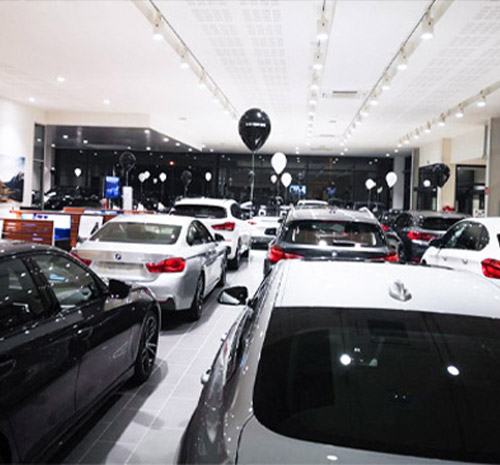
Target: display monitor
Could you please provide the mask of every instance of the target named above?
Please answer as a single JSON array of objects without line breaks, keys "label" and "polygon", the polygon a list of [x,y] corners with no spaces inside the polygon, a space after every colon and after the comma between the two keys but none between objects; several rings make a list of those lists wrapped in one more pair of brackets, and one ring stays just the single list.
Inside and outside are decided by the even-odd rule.
[{"label": "display monitor", "polygon": [[109,199],[116,199],[120,197],[120,178],[116,176],[106,176],[106,178],[105,197]]},{"label": "display monitor", "polygon": [[301,185],[293,184],[289,186],[289,192],[292,194],[299,196],[305,196],[307,193],[307,188],[305,185]]}]

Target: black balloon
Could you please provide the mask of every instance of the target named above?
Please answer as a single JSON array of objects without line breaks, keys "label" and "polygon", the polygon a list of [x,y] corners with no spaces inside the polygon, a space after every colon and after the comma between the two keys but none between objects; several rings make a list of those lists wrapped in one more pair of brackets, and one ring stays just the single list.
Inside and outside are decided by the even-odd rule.
[{"label": "black balloon", "polygon": [[185,187],[189,186],[192,180],[192,175],[191,171],[187,170],[184,170],[181,174],[181,180]]},{"label": "black balloon", "polygon": [[239,120],[239,135],[246,146],[252,151],[257,151],[264,145],[271,131],[271,123],[267,114],[263,111],[259,109],[254,108],[246,111]]},{"label": "black balloon", "polygon": [[136,163],[136,158],[134,154],[130,152],[126,151],[127,152],[124,152],[120,155],[119,162],[121,166],[125,171],[126,172],[130,171],[135,165]]},{"label": "black balloon", "polygon": [[438,187],[443,187],[448,180],[450,176],[450,169],[446,164],[440,163],[436,163],[438,164],[434,164],[432,168],[432,172],[434,177],[435,183]]}]

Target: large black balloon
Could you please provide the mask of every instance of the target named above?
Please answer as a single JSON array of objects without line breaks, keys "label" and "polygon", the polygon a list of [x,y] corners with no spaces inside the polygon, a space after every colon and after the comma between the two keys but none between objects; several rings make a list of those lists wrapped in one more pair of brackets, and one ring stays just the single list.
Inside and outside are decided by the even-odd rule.
[{"label": "large black balloon", "polygon": [[440,163],[436,163],[438,164],[434,164],[432,168],[432,172],[434,177],[435,183],[438,187],[443,187],[448,180],[450,176],[450,168],[446,164]]},{"label": "large black balloon", "polygon": [[134,154],[128,151],[126,151],[121,154],[119,158],[119,162],[122,167],[125,171],[126,172],[130,171],[135,165],[136,163],[136,158]]},{"label": "large black balloon", "polygon": [[187,170],[184,170],[181,174],[181,180],[185,187],[188,187],[192,180],[192,175],[191,171]]},{"label": "large black balloon", "polygon": [[271,131],[271,123],[267,114],[263,111],[259,109],[254,108],[246,111],[239,120],[239,134],[242,140],[251,151],[257,151],[264,145]]}]

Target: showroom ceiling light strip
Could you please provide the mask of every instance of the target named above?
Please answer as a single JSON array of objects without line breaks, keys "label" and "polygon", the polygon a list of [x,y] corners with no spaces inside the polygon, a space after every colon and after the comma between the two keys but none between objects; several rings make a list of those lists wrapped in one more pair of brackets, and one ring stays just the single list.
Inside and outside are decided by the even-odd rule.
[{"label": "showroom ceiling light strip", "polygon": [[403,72],[409,67],[409,60],[411,56],[423,41],[427,41],[433,37],[435,25],[451,5],[454,0],[431,0],[424,13],[400,47],[398,51],[383,71],[381,75],[366,97],[344,132],[341,141],[345,143],[354,133],[359,126],[363,119],[369,116],[370,109],[378,105],[380,97],[383,93],[389,91],[391,86],[391,82],[399,72]]},{"label": "showroom ceiling light strip", "polygon": [[312,64],[311,79],[309,89],[307,96],[308,106],[308,120],[306,136],[306,145],[310,147],[313,134],[313,128],[316,115],[316,110],[320,94],[320,84],[322,80],[326,54],[331,33],[331,25],[332,25],[336,7],[336,1],[332,3],[330,18],[327,18],[326,5],[326,0],[323,0],[320,16],[317,23],[317,28],[315,40],[316,42],[314,49]]},{"label": "showroom ceiling light strip", "polygon": [[442,113],[437,117],[428,121],[423,125],[416,128],[405,135],[398,140],[397,147],[401,147],[404,144],[408,145],[411,139],[418,139],[423,132],[427,134],[431,133],[432,127],[438,125],[436,126],[444,127],[448,118],[452,117],[458,119],[462,119],[466,113],[467,107],[475,106],[483,109],[487,104],[487,97],[500,89],[500,81],[498,81],[493,84],[485,88],[473,96],[461,102],[455,106]]},{"label": "showroom ceiling light strip", "polygon": [[238,111],[192,51],[162,13],[153,0],[146,2],[142,0],[132,0],[137,7],[152,25],[152,33],[153,39],[158,41],[165,40],[176,52],[179,56],[179,65],[181,69],[190,70],[199,78],[199,87],[202,89],[207,89],[212,95],[214,101],[221,104],[223,111],[235,119],[239,116]]}]

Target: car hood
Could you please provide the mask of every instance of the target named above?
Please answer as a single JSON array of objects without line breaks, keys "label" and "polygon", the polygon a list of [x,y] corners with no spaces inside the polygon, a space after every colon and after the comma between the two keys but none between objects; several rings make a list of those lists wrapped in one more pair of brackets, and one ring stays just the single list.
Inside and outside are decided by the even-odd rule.
[{"label": "car hood", "polygon": [[440,460],[373,452],[299,440],[283,436],[273,432],[261,424],[253,415],[243,428],[240,438],[237,464],[244,464],[333,464],[378,464],[382,465],[397,464],[436,464],[457,463]]}]

